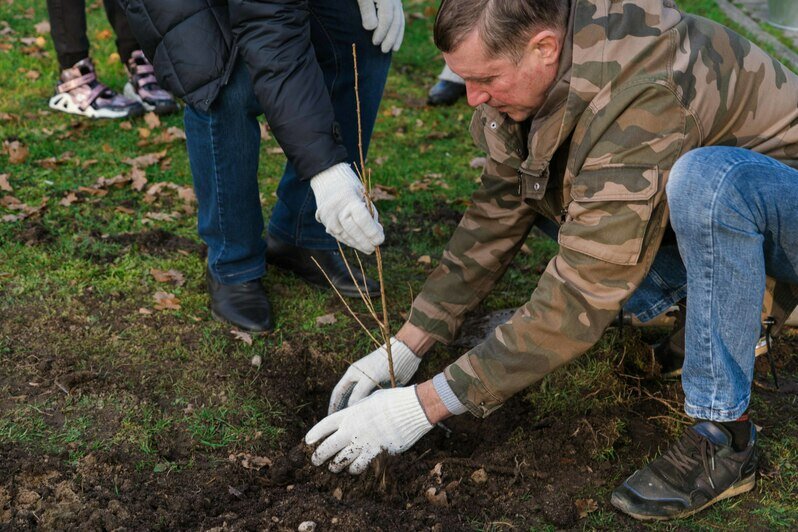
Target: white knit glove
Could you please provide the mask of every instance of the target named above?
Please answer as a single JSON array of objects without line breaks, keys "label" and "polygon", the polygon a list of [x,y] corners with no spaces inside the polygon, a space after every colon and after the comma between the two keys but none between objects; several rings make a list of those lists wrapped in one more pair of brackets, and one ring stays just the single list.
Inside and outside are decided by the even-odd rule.
[{"label": "white knit glove", "polygon": [[372,218],[365,202],[363,185],[348,163],[339,163],[313,177],[310,182],[317,203],[316,220],[324,225],[327,232],[341,242],[366,254],[372,253],[384,240],[383,227],[379,224],[376,207]]},{"label": "white knit glove", "polygon": [[381,51],[385,53],[392,51],[398,51],[402,43],[405,23],[401,0],[358,0],[362,21],[363,28],[369,31],[375,29],[372,41],[374,45],[381,45]]},{"label": "white knit glove", "polygon": [[[332,392],[328,410],[328,415],[354,404],[370,394],[377,386],[385,388],[390,386],[390,376],[388,364],[387,352],[384,345],[352,364],[349,367]],[[391,336],[392,355],[395,377],[397,385],[404,385],[408,383],[417,370],[421,361],[407,345]]]},{"label": "white knit glove", "polygon": [[427,418],[416,394],[415,386],[380,390],[354,405],[328,416],[315,425],[305,436],[305,443],[312,445],[324,438],[312,456],[312,463],[318,467],[332,457],[329,466],[330,471],[337,473],[348,467],[350,474],[359,474],[365,471],[371,460],[383,451],[387,451],[390,455],[400,454],[409,448],[433,427]]}]

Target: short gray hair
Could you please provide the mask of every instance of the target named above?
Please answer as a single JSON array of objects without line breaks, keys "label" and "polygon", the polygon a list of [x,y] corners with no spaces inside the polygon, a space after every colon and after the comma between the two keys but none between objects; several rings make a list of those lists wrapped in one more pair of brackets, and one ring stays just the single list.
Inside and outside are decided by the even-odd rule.
[{"label": "short gray hair", "polygon": [[477,29],[489,55],[493,57],[506,56],[519,61],[526,44],[535,32],[547,29],[563,32],[567,23],[570,0],[442,0],[434,25],[434,43],[442,52],[449,53],[455,50],[473,29]]}]

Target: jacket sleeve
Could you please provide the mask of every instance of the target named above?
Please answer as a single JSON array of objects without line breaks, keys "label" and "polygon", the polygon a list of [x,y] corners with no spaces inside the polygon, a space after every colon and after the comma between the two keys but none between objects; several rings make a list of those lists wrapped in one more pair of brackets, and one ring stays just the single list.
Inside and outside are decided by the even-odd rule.
[{"label": "jacket sleeve", "polygon": [[447,381],[458,398],[474,415],[485,417],[511,396],[587,350],[595,343],[625,302],[644,279],[658,250],[668,219],[665,184],[670,169],[680,155],[700,142],[696,123],[670,90],[655,85],[649,88],[635,88],[617,95],[591,118],[582,142],[572,147],[571,168],[576,172],[572,179],[571,200],[559,236],[560,250],[548,265],[531,297],[508,322],[498,327],[491,336],[445,369]]},{"label": "jacket sleeve", "polygon": [[237,45],[249,69],[256,95],[276,139],[296,169],[300,179],[306,180],[336,164],[347,160],[347,152],[342,143],[329,94],[311,43],[308,4],[301,0],[261,1],[245,0],[231,0],[229,4],[230,18]]}]

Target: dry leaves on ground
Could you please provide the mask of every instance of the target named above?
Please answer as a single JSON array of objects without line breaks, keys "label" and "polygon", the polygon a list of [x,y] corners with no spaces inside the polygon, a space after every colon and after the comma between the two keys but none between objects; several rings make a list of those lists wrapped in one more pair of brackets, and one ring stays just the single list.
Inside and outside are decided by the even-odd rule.
[{"label": "dry leaves on ground", "polygon": [[12,192],[14,188],[10,185],[9,180],[9,174],[0,174],[0,190],[8,192]]},{"label": "dry leaves on ground", "polygon": [[251,334],[246,332],[235,329],[231,329],[231,333],[235,339],[243,342],[249,345],[253,345],[253,339]]},{"label": "dry leaves on ground", "polygon": [[593,512],[598,509],[598,505],[595,500],[591,499],[576,499],[574,502],[580,518],[585,518],[588,514]]},{"label": "dry leaves on ground", "polygon": [[19,140],[13,140],[11,141],[7,140],[3,142],[3,152],[8,154],[10,164],[21,164],[26,160],[29,154],[29,148]]},{"label": "dry leaves on ground", "polygon": [[378,184],[372,187],[371,192],[371,198],[374,202],[382,200],[395,200],[397,196],[397,191],[396,187],[391,187]]},{"label": "dry leaves on ground", "polygon": [[173,294],[162,291],[158,291],[152,296],[156,303],[153,307],[157,310],[178,310],[181,308],[179,299]]},{"label": "dry leaves on ground", "polygon": [[333,324],[337,322],[337,320],[334,314],[335,313],[331,313],[320,316],[316,318],[316,326],[328,325]]},{"label": "dry leaves on ground", "polygon": [[145,168],[161,161],[166,156],[167,152],[165,149],[161,151],[147,154],[134,158],[128,158],[123,160],[124,163],[137,168]]},{"label": "dry leaves on ground", "polygon": [[148,112],[143,117],[145,122],[150,129],[154,129],[160,127],[161,123],[160,119],[156,113],[152,112]]},{"label": "dry leaves on ground", "polygon": [[157,282],[168,283],[172,283],[177,286],[182,286],[185,282],[185,278],[183,273],[175,269],[163,270],[153,268],[150,269],[150,273]]},{"label": "dry leaves on ground", "polygon": [[37,34],[49,34],[51,30],[50,22],[47,20],[42,20],[42,21],[34,25],[35,30]]},{"label": "dry leaves on ground", "polygon": [[272,465],[272,461],[267,457],[253,455],[248,453],[241,452],[236,454],[230,454],[228,458],[229,461],[235,463],[240,463],[240,465],[246,469],[259,470],[264,467],[269,467]]}]

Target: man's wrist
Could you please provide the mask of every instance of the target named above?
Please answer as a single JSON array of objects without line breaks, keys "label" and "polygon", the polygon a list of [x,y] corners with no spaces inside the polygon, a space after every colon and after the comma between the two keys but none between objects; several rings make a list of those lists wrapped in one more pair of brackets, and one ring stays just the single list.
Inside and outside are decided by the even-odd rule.
[{"label": "man's wrist", "polygon": [[410,323],[406,322],[394,336],[398,340],[402,342],[419,358],[423,357],[437,341],[425,331]]},{"label": "man's wrist", "polygon": [[440,398],[434,387],[432,380],[428,380],[418,385],[416,389],[417,396],[423,410],[426,415],[429,422],[433,425],[453,415],[446,407]]}]

